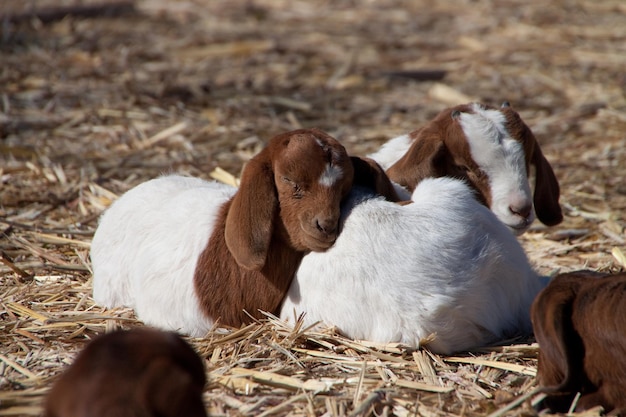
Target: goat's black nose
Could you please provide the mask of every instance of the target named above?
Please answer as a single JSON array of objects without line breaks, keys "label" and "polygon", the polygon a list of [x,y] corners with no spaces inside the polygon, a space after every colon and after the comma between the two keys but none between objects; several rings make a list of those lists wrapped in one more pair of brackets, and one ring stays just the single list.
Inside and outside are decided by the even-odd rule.
[{"label": "goat's black nose", "polygon": [[525,219],[529,218],[531,214],[532,210],[532,204],[528,204],[528,205],[519,206],[510,205],[509,208],[510,212],[515,215],[519,216]]},{"label": "goat's black nose", "polygon": [[332,234],[336,232],[337,228],[337,219],[327,218],[319,219],[321,218],[316,218],[315,220],[315,224],[318,230],[321,232],[328,234]]}]

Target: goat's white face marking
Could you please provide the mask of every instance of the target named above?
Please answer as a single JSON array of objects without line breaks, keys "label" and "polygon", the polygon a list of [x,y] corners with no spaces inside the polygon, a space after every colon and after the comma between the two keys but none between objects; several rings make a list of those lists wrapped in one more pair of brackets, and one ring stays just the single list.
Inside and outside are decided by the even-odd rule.
[{"label": "goat's white face marking", "polygon": [[519,234],[523,233],[534,219],[534,212],[527,219],[517,215],[511,210],[519,210],[532,206],[532,197],[527,175],[523,145],[509,134],[506,128],[506,116],[498,110],[484,108],[478,104],[472,104],[473,113],[461,113],[459,121],[467,138],[473,159],[488,176],[492,195],[492,201],[491,208],[498,218],[511,228],[514,233]]},{"label": "goat's white face marking", "polygon": [[324,186],[329,187],[333,186],[335,183],[343,177],[343,172],[341,168],[337,166],[327,163],[323,172],[319,179],[319,183]]},{"label": "goat's white face marking", "polygon": [[[343,177],[343,172],[340,167],[329,162],[325,166],[324,170],[321,175],[318,181],[322,186],[331,187],[339,180]],[[328,146],[323,142],[319,139],[316,140],[319,146],[326,152],[331,152],[330,158],[331,162],[340,159],[340,155],[334,149],[330,150]]]}]

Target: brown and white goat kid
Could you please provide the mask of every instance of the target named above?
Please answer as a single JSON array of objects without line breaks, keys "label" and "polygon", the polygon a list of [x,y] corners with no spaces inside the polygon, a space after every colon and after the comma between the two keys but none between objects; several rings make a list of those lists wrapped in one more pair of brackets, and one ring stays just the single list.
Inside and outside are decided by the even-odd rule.
[{"label": "brown and white goat kid", "polygon": [[218,320],[222,325],[239,326],[262,314],[258,311],[276,312],[304,255],[310,251],[325,251],[333,245],[339,232],[340,203],[354,184],[367,186],[395,201],[399,200],[393,186],[380,167],[373,161],[348,156],[345,149],[338,141],[321,131],[313,129],[290,132],[273,137],[266,148],[248,162],[243,172],[239,189],[214,182],[174,175],[161,177],[141,184],[127,192],[108,209],[101,218],[91,246],[95,302],[108,307],[128,306],[134,308],[139,319],[150,325],[202,337]]},{"label": "brown and white goat kid", "polygon": [[567,412],[577,393],[581,394],[576,407],[578,411],[600,405],[608,412],[612,410],[612,414],[626,415],[626,302],[626,272],[613,275],[599,274],[588,270],[557,275],[537,297],[532,306],[531,313],[535,335],[539,345],[538,379],[543,391],[548,395],[543,403],[555,412]]},{"label": "brown and white goat kid", "polygon": [[72,364],[57,380],[45,400],[45,417],[150,417],[154,416],[167,417],[187,416],[192,417],[206,417],[206,413],[202,399],[206,379],[203,362],[189,345],[175,333],[139,328],[129,331],[118,331],[100,336],[87,345]]},{"label": "brown and white goat kid", "polygon": [[540,221],[547,225],[556,225],[562,221],[562,213],[559,204],[559,185],[550,165],[542,153],[538,143],[532,132],[517,113],[506,103],[499,109],[476,103],[469,103],[443,110],[425,126],[410,133],[392,139],[382,146],[380,150],[370,156],[385,169],[390,179],[407,190],[399,192],[401,199],[407,199],[423,178],[448,176],[465,180],[477,193],[478,199],[495,213],[497,217],[517,235],[524,233],[530,226],[535,217],[528,175],[531,164],[535,166],[534,208]]}]

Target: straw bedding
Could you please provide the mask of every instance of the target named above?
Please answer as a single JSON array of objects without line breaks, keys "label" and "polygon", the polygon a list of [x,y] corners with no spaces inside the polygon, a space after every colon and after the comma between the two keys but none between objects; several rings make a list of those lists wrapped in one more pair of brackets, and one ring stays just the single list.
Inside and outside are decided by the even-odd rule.
[{"label": "straw bedding", "polygon": [[[550,230],[537,224],[521,239],[536,268],[545,274],[584,268],[615,272],[626,268],[626,77],[626,6],[619,0],[531,1],[315,1],[232,0],[52,1],[4,0],[0,6],[1,41],[0,102],[0,416],[41,414],[41,400],[54,380],[92,336],[106,331],[141,325],[128,310],[106,311],[92,302],[89,245],[99,214],[122,192],[163,172],[180,172],[208,179],[217,166],[237,177],[243,164],[275,133],[299,127],[321,127],[342,141],[351,153],[365,155],[390,137],[417,128],[444,107],[474,99],[494,104],[508,99],[536,134],[561,183],[565,222]],[[209,382],[204,396],[210,415],[354,415],[479,416],[491,414],[533,415],[537,346],[530,340],[515,340],[449,358],[401,346],[348,340],[330,330],[290,329],[272,317],[241,329],[216,329],[205,338],[189,340],[206,361]]]}]

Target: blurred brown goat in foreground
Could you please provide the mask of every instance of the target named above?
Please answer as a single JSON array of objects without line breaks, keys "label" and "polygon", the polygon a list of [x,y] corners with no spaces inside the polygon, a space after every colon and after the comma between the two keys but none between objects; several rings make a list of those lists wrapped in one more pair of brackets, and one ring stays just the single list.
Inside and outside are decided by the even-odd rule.
[{"label": "blurred brown goat in foreground", "polygon": [[577,411],[600,405],[609,413],[626,416],[626,272],[610,275],[587,271],[578,271],[559,275],[538,295],[533,304],[531,313],[535,335],[540,347],[538,369],[538,381],[547,395],[544,404],[555,412],[567,412],[578,392],[580,397],[576,405]]},{"label": "blurred brown goat in foreground", "polygon": [[47,396],[44,416],[49,417],[157,417],[174,417],[178,416],[197,417],[206,417],[202,396],[206,379],[203,362],[189,345],[175,333],[144,329],[136,329],[129,331],[118,331],[101,336],[89,343],[69,368],[57,381]]}]

